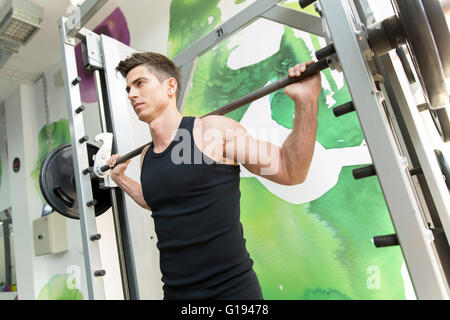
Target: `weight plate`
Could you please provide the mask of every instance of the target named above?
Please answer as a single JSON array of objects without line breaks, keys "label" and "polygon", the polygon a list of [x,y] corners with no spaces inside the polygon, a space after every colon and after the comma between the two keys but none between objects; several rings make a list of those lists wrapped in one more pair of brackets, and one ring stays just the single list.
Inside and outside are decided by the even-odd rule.
[{"label": "weight plate", "polygon": [[[72,149],[71,144],[65,144],[60,146],[51,152],[44,161],[41,166],[40,175],[39,179],[41,192],[48,203],[54,210],[69,218],[75,219],[79,219],[78,204],[73,162]],[[99,216],[111,207],[111,200],[110,191],[105,189],[101,189],[98,180],[94,179],[91,182],[93,196],[97,203],[95,206],[95,215]],[[94,164],[93,156],[98,152],[98,148],[94,145],[88,144],[88,151],[89,165],[91,168]]]},{"label": "weight plate", "polygon": [[442,152],[438,149],[436,149],[435,152],[436,157],[438,161],[441,171],[447,187],[450,192],[450,168],[447,162],[445,157]]},{"label": "weight plate", "polygon": [[450,120],[446,108],[441,108],[443,109],[434,110],[430,110],[431,116],[434,122],[435,126],[443,141],[444,142],[449,142],[450,140]]},{"label": "weight plate", "polygon": [[445,78],[437,47],[424,9],[420,0],[394,0],[394,4],[396,8],[405,32],[407,36],[408,47],[412,53],[412,57],[427,98],[432,109],[435,110],[442,108],[447,104],[448,98],[445,82]]},{"label": "weight plate", "polygon": [[429,23],[432,31],[433,35],[438,51],[440,58],[441,63],[444,70],[445,77],[448,78],[450,77],[450,36],[449,29],[447,24],[445,14],[442,5],[439,0],[421,0],[423,6]]}]

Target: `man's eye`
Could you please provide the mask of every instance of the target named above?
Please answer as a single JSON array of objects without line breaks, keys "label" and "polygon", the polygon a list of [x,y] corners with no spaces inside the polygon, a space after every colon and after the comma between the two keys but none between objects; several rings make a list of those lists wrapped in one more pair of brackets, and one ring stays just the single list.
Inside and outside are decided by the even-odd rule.
[{"label": "man's eye", "polygon": [[138,86],[141,86],[144,82],[143,81],[139,81],[138,84]]}]

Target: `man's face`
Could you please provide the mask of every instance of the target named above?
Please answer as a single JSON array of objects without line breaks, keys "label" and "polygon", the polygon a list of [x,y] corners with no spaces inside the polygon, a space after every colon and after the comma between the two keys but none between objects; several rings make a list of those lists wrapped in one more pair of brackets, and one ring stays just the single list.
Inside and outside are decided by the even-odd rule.
[{"label": "man's face", "polygon": [[126,90],[132,106],[139,119],[148,123],[157,117],[167,106],[169,102],[168,87],[165,80],[162,84],[145,65],[140,65],[131,70],[126,77],[127,86]]}]

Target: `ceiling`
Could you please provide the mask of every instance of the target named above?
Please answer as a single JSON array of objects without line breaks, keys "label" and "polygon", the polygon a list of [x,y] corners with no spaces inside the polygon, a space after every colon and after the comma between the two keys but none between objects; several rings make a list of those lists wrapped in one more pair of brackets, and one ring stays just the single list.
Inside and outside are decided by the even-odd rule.
[{"label": "ceiling", "polygon": [[[44,12],[41,24],[41,28],[26,46],[22,46],[17,54],[12,55],[5,65],[0,70],[0,101],[5,100],[20,84],[27,83],[33,83],[39,78],[40,74],[59,64],[61,60],[60,55],[59,38],[57,26],[57,22],[62,15],[67,17],[71,15],[68,9],[70,6],[70,0],[28,0],[42,7]],[[87,28],[91,28],[101,22],[113,9],[119,5],[120,0],[109,0],[107,4],[96,14],[86,26]],[[0,7],[6,1],[0,0]]]}]

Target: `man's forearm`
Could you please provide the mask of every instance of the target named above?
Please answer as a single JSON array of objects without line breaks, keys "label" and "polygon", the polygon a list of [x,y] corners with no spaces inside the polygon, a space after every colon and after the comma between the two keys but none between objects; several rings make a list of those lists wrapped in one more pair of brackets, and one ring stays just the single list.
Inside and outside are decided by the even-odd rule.
[{"label": "man's forearm", "polygon": [[312,102],[307,102],[300,106],[298,101],[296,104],[296,109],[292,131],[284,143],[281,149],[281,160],[290,178],[296,183],[302,183],[306,178],[313,156],[316,138],[317,129],[318,107],[318,101],[310,101]]},{"label": "man's forearm", "polygon": [[114,180],[116,183],[120,188],[122,190],[127,194],[137,203],[142,207],[151,210],[143,197],[142,186],[137,182],[125,175],[123,175],[115,180]]}]

